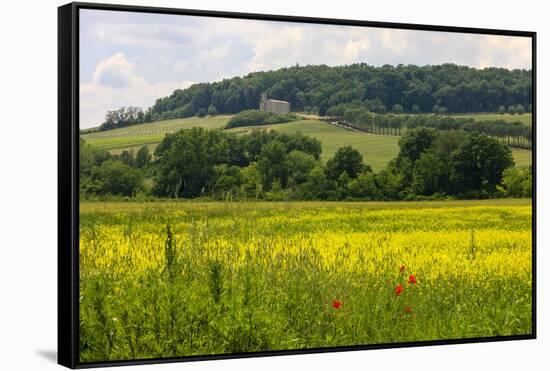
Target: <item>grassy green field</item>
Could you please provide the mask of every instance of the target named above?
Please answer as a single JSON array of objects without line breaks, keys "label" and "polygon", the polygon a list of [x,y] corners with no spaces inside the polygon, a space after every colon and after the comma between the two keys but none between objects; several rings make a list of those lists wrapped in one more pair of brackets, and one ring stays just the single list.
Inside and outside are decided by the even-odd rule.
[{"label": "grassy green field", "polygon": [[293,349],[530,334],[532,330],[531,200],[500,200],[421,202],[300,202],[268,203],[160,202],[80,203],[80,360],[84,362]]},{"label": "grassy green field", "polygon": [[532,163],[532,151],[528,150],[513,149],[512,152],[516,166],[521,167],[526,167],[531,165]]},{"label": "grassy green field", "polygon": [[[331,158],[338,148],[345,146],[350,145],[358,150],[363,154],[365,162],[372,166],[377,171],[382,169],[398,152],[398,143],[399,137],[395,136],[386,136],[350,131],[321,121],[313,120],[303,120],[284,124],[261,126],[267,130],[276,130],[285,133],[302,132],[303,134],[312,136],[318,139],[322,142],[322,160],[326,161],[327,159]],[[246,132],[259,127],[243,127],[230,130],[237,132]]]},{"label": "grassy green field", "polygon": [[453,115],[450,117],[455,117],[472,118],[477,121],[490,120],[503,120],[507,121],[512,122],[518,121],[528,126],[532,126],[532,113],[527,113],[520,115],[515,114],[515,115],[508,114],[488,113],[480,113],[478,114],[467,114]]},{"label": "grassy green field", "polygon": [[127,148],[134,148],[142,145],[157,144],[163,139],[166,133],[171,133],[181,129],[188,129],[193,127],[216,128],[222,128],[232,116],[224,115],[219,116],[200,118],[194,117],[182,119],[167,120],[131,126],[119,129],[97,132],[81,135],[82,138],[96,147],[109,150]]},{"label": "grassy green field", "polygon": [[[318,138],[322,143],[322,159],[325,160],[333,156],[336,150],[343,146],[350,145],[360,151],[364,155],[364,160],[367,164],[371,165],[374,171],[378,171],[384,168],[390,160],[397,156],[399,149],[398,144],[399,136],[378,135],[360,132],[355,132],[320,121],[314,120],[303,120],[284,124],[237,128],[231,130],[237,132],[247,132],[253,129],[264,128],[267,130],[275,130],[288,133],[300,131],[304,134]],[[531,151],[515,149],[511,149],[517,166],[529,166],[531,163]]]},{"label": "grassy green field", "polygon": [[[229,129],[233,132],[242,133],[255,129],[277,130],[281,132],[290,133],[299,131],[305,134],[318,138],[322,143],[322,160],[326,160],[332,156],[339,147],[350,145],[358,150],[363,154],[365,162],[372,166],[373,170],[378,171],[385,167],[388,162],[398,154],[398,136],[377,135],[360,132],[355,132],[331,125],[325,122],[316,120],[301,120],[290,123]],[[152,151],[156,148],[157,144],[164,138],[165,134],[190,127],[222,128],[231,116],[215,116],[217,117],[195,118],[170,120],[132,126],[125,128],[81,135],[87,142],[99,148],[107,149],[114,154],[119,154],[124,150],[137,149],[145,144]],[[512,149],[517,166],[529,166],[531,162],[531,151]]]}]

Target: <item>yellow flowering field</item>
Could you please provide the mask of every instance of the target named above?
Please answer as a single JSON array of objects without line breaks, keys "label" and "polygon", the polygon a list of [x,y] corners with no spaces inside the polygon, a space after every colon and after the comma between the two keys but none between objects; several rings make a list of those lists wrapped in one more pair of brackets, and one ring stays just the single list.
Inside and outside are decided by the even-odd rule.
[{"label": "yellow flowering field", "polygon": [[261,351],[531,334],[532,274],[531,200],[486,200],[481,201],[407,202],[325,202],[253,203],[176,202],[132,203],[82,202],[80,216],[80,346],[81,362]]}]

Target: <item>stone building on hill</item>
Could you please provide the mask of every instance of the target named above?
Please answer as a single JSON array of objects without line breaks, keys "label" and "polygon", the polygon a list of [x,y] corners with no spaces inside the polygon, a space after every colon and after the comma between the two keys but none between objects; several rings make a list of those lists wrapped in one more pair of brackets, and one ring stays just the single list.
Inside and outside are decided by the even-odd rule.
[{"label": "stone building on hill", "polygon": [[259,108],[260,110],[277,114],[283,114],[290,113],[290,103],[285,101],[271,99],[267,99],[267,94],[262,92]]}]

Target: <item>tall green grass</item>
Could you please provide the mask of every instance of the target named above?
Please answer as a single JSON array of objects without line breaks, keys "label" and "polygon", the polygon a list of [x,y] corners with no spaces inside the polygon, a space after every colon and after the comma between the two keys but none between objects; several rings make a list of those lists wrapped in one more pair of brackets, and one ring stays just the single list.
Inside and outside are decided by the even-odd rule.
[{"label": "tall green grass", "polygon": [[[490,200],[473,202],[373,203],[215,203],[184,202],[146,203],[82,203],[80,222],[80,358],[82,362],[263,351],[525,334],[531,334],[531,200]],[[397,294],[397,285],[403,286],[403,293]]]}]

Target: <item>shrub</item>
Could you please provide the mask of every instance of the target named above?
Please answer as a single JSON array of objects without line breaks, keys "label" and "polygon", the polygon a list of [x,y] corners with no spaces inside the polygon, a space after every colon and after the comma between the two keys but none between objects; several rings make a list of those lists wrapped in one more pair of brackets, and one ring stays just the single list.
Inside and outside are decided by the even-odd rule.
[{"label": "shrub", "polygon": [[92,170],[91,179],[93,183],[93,191],[98,194],[103,195],[107,194],[127,196],[132,196],[143,188],[143,176],[140,171],[129,166],[118,160],[109,159]]},{"label": "shrub", "polygon": [[197,113],[197,116],[203,118],[201,117],[205,117],[207,114],[206,110],[204,108],[200,108]]},{"label": "shrub", "polygon": [[510,167],[504,171],[503,176],[503,182],[502,180],[504,191],[506,196],[515,197],[531,197],[532,193],[532,174],[530,169],[526,168],[522,168]]},{"label": "shrub", "polygon": [[525,113],[525,109],[523,105],[522,104],[518,104],[516,107],[516,112],[520,115]]},{"label": "shrub", "polygon": [[294,121],[300,119],[297,115],[293,113],[281,114],[276,114],[268,112],[257,110],[245,110],[240,112],[236,115],[231,118],[226,125],[226,129],[238,127],[266,125],[284,123]]},{"label": "shrub", "polygon": [[399,114],[404,112],[404,109],[402,105],[398,104],[394,104],[392,107],[392,112],[398,114]]},{"label": "shrub", "polygon": [[208,109],[208,115],[213,116],[217,115],[218,112],[217,111],[216,107],[212,105],[210,105]]}]

